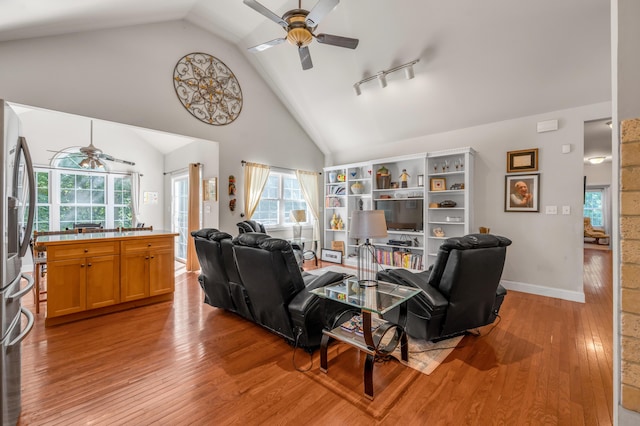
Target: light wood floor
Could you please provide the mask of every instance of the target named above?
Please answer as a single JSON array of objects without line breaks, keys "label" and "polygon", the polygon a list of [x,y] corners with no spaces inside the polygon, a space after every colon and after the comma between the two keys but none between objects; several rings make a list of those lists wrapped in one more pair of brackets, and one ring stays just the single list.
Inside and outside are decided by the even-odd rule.
[{"label": "light wood floor", "polygon": [[[374,367],[374,402],[362,397],[362,357],[355,351],[338,349],[346,345],[336,345],[326,374],[318,372],[318,352],[314,354],[311,369],[304,373],[293,367],[293,348],[276,336],[236,316],[203,304],[196,273],[177,272],[175,301],[45,329],[43,312],[37,318],[37,324],[23,343],[23,407],[19,425],[111,425],[334,424],[520,425],[524,424],[601,425],[612,424],[612,252],[585,249],[585,305],[510,291],[503,303],[499,325],[481,328],[482,337],[468,336],[429,377],[391,361]],[[309,356],[297,350],[295,361],[298,367],[309,367]],[[322,381],[337,380],[339,388]]]}]

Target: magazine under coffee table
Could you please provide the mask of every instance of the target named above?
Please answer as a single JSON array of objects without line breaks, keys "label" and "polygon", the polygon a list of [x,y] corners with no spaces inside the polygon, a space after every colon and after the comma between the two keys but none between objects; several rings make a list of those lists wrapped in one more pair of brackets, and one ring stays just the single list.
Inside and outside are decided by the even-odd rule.
[{"label": "magazine under coffee table", "polygon": [[[379,281],[378,286],[361,287],[356,278],[348,278],[342,281],[311,291],[322,298],[339,302],[360,309],[360,322],[357,318],[345,317],[331,330],[323,330],[323,335],[321,343],[321,371],[327,373],[327,352],[328,344],[334,339],[351,345],[367,353],[364,369],[364,393],[368,398],[373,399],[373,368],[376,357],[386,357],[401,343],[401,357],[403,361],[408,361],[408,341],[404,328],[406,321],[406,302],[412,297],[419,293],[420,289]],[[373,318],[372,314],[383,314],[398,306],[400,310],[398,325],[378,318]]]}]

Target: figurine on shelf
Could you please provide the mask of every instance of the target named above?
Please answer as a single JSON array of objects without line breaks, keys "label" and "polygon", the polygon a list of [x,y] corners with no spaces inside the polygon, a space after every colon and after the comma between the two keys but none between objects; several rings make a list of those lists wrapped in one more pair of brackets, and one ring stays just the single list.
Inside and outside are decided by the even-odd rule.
[{"label": "figurine on shelf", "polygon": [[332,230],[337,230],[338,218],[336,213],[334,213],[330,222],[330,226]]},{"label": "figurine on shelf", "polygon": [[411,176],[407,173],[406,169],[402,169],[402,172],[400,176],[401,186],[403,188],[407,188],[408,186],[408,178]]},{"label": "figurine on shelf", "polygon": [[339,216],[337,221],[336,228],[338,230],[343,230],[344,226],[342,219]]}]

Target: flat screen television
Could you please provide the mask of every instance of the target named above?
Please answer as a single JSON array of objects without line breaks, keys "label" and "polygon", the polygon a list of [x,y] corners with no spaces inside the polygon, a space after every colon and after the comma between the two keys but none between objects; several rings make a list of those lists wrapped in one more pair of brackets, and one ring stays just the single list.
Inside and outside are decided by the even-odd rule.
[{"label": "flat screen television", "polygon": [[376,200],[376,210],[383,210],[388,230],[415,231],[422,231],[424,228],[424,218],[423,199],[391,199],[387,200]]}]

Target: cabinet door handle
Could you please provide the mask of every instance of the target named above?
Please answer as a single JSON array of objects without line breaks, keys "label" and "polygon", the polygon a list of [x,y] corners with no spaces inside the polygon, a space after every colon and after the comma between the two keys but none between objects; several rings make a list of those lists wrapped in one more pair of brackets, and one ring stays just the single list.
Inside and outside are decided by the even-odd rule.
[{"label": "cabinet door handle", "polygon": [[154,256],[151,256],[151,259],[154,259]]},{"label": "cabinet door handle", "polygon": [[85,253],[89,252],[89,249],[85,248],[84,251]]},{"label": "cabinet door handle", "polygon": [[90,263],[88,263],[88,267],[91,267],[93,265]]},{"label": "cabinet door handle", "polygon": [[148,247],[151,247],[153,245],[150,243],[148,243]]},{"label": "cabinet door handle", "polygon": [[148,260],[149,258],[149,256],[146,256],[145,259]]},{"label": "cabinet door handle", "polygon": [[79,266],[84,267],[85,267],[85,264],[82,264]]}]

